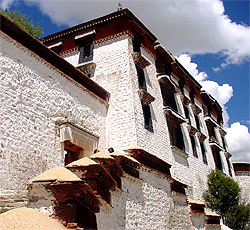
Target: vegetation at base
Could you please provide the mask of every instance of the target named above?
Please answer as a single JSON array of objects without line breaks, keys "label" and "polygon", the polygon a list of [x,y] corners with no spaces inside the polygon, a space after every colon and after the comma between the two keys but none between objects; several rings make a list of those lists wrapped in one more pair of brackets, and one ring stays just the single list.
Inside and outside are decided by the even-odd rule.
[{"label": "vegetation at base", "polygon": [[204,192],[203,196],[205,200],[207,207],[221,215],[224,223],[229,227],[233,229],[249,229],[249,223],[250,205],[240,204],[240,189],[238,183],[231,178],[225,175],[219,170],[216,170],[211,172],[208,176],[208,189]]},{"label": "vegetation at base", "polygon": [[0,13],[9,19],[21,28],[33,36],[38,39],[41,34],[43,34],[43,30],[40,26],[39,23],[35,24],[34,23],[30,18],[29,16],[23,15],[17,10],[12,10],[10,11],[7,9],[4,10],[0,8]]}]

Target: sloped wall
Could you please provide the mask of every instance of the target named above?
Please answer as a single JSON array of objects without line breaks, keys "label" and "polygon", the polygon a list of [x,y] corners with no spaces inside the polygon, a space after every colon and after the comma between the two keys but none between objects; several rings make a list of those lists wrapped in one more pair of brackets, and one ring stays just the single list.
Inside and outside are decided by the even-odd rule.
[{"label": "sloped wall", "polygon": [[1,73],[0,84],[0,115],[1,119],[0,128],[0,177],[1,187],[0,194],[5,194],[3,190],[13,190],[17,192],[26,188],[27,181],[44,171],[50,168],[64,164],[64,153],[58,136],[56,124],[57,121],[68,121],[73,123],[99,137],[99,148],[106,149],[105,140],[105,128],[106,106],[77,83],[71,80],[43,60],[2,33],[1,34],[1,45],[0,68]]}]

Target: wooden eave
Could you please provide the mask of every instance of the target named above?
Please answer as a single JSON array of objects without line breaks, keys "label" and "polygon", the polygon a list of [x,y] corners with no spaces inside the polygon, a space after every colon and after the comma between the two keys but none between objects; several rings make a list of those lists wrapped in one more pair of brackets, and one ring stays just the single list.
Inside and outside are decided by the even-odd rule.
[{"label": "wooden eave", "polygon": [[158,53],[157,58],[159,58],[159,60],[163,63],[165,63],[165,60],[164,60],[166,57],[167,61],[168,61],[172,64],[173,63],[175,63],[176,59],[163,45],[158,42],[157,42],[154,47],[155,49]]},{"label": "wooden eave", "polygon": [[88,91],[92,93],[106,103],[108,103],[109,98],[110,94],[100,86],[68,62],[52,51],[31,35],[26,32],[20,28],[11,21],[1,14],[0,15],[1,27],[1,31],[34,53],[45,61],[50,64],[57,69],[70,78],[74,80],[84,87]]},{"label": "wooden eave", "polygon": [[136,24],[153,42],[157,40],[157,39],[143,24],[139,19],[135,17],[135,16],[131,11],[126,8],[121,10],[120,10],[104,16],[75,26],[47,36],[41,39],[42,43],[47,43],[70,34],[75,34],[86,29],[110,22],[116,20],[116,18],[126,15],[131,22],[136,23]]},{"label": "wooden eave", "polygon": [[112,157],[114,157],[119,163],[124,171],[134,177],[139,178],[139,173],[138,168],[140,167],[140,163],[135,159],[130,156],[127,156],[123,154],[115,155],[114,156],[111,152]]},{"label": "wooden eave", "polygon": [[81,201],[81,203],[91,211],[95,213],[100,211],[99,210],[100,203],[99,201],[89,186],[85,182],[77,185],[73,184],[51,184],[46,186],[47,189],[51,190],[55,198],[57,203],[62,203],[66,202],[70,200],[77,200]]},{"label": "wooden eave", "polygon": [[116,184],[115,180],[112,177],[108,171],[102,165],[98,164],[97,165],[83,166],[72,167],[68,167],[68,169],[73,171],[77,170],[82,172],[82,179],[86,180],[91,179],[93,179],[101,181],[107,185],[108,189],[113,189],[113,188]]},{"label": "wooden eave", "polygon": [[166,176],[171,177],[171,173],[170,172],[171,165],[157,157],[149,153],[142,149],[136,148],[132,149],[125,150],[128,151],[130,156],[131,156],[141,163],[147,166],[160,172],[165,174]]}]

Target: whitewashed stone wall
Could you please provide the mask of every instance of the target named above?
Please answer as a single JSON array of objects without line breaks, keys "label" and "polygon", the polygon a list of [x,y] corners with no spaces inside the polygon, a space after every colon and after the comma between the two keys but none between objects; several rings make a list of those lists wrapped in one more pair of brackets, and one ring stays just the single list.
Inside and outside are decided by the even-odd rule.
[{"label": "whitewashed stone wall", "polygon": [[[104,43],[99,45],[96,44],[94,48],[94,57],[93,62],[97,65],[92,79],[102,86],[111,94],[106,123],[106,129],[107,135],[106,145],[111,146],[117,151],[121,151],[135,145],[141,147],[150,153],[164,160],[172,165],[171,172],[173,177],[188,185],[187,191],[191,199],[202,200],[203,191],[206,189],[207,175],[215,166],[208,138],[204,142],[206,150],[208,165],[204,164],[197,134],[195,136],[198,154],[198,158],[194,157],[189,136],[189,133],[185,124],[182,125],[186,150],[186,157],[171,151],[170,139],[165,116],[163,112],[163,105],[160,87],[156,75],[155,61],[153,56],[148,53],[142,46],[142,56],[150,62],[150,65],[144,69],[147,87],[147,90],[156,100],[150,104],[154,132],[147,131],[144,126],[144,120],[141,102],[138,93],[138,78],[135,64],[132,55],[133,50],[132,41],[129,36],[125,35],[124,36]],[[79,51],[64,58],[77,67],[79,55]],[[177,92],[176,97],[179,113],[185,117],[184,110],[180,94]],[[205,122],[203,118],[203,111],[199,115],[202,132],[208,137],[208,133]],[[195,127],[195,118],[190,104],[189,103],[190,118],[193,126]],[[201,107],[201,105],[197,99],[196,104]]]},{"label": "whitewashed stone wall", "polygon": [[108,42],[103,45],[96,45],[94,49],[94,62],[96,65],[95,73],[93,79],[95,81],[109,92],[111,93],[106,123],[107,139],[107,145],[113,147],[117,151],[122,151],[130,146],[138,145],[136,132],[135,115],[137,109],[134,104],[133,85],[132,77],[130,67],[128,45],[128,40],[126,36],[111,42]]},{"label": "whitewashed stone wall", "polygon": [[106,106],[77,83],[69,79],[30,51],[18,44],[1,33],[0,80],[0,116],[1,120],[0,127],[0,180],[1,186],[0,191],[7,190],[13,190],[18,191],[24,189],[28,180],[45,171],[46,170],[56,166],[63,165],[64,157],[64,153],[57,134],[56,121],[62,120],[71,122],[99,137],[99,148],[105,150],[107,147],[105,143],[106,138],[105,136],[106,132],[105,128]]},{"label": "whitewashed stone wall", "polygon": [[235,180],[237,181],[240,187],[241,191],[241,200],[243,203],[250,204],[250,172],[236,172]]},{"label": "whitewashed stone wall", "polygon": [[126,174],[122,178],[122,191],[115,191],[111,193],[111,204],[113,208],[101,207],[101,212],[96,214],[98,229],[104,230],[113,229],[126,229],[130,230],[135,229],[154,230],[177,229],[191,229],[191,221],[189,216],[186,198],[180,197],[181,202],[179,203],[173,200],[170,188],[170,181],[163,175],[155,171],[145,167],[140,168],[140,179],[134,178]]}]

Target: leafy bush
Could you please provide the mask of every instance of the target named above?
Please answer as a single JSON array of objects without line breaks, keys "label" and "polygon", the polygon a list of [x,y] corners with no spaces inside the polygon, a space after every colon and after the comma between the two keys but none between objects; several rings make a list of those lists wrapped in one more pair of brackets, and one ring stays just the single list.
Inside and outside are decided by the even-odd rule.
[{"label": "leafy bush", "polygon": [[9,19],[21,28],[32,35],[33,36],[38,39],[41,34],[43,34],[43,31],[39,24],[38,22],[36,25],[35,25],[32,20],[29,19],[29,16],[23,15],[19,12],[21,11],[14,10],[8,11],[8,9],[3,10],[3,9],[0,8],[0,13]]},{"label": "leafy bush", "polygon": [[250,229],[246,226],[249,225],[249,220],[250,206],[242,204],[239,204],[240,198],[240,188],[237,182],[236,182],[231,178],[225,175],[219,170],[216,170],[211,172],[208,176],[208,189],[204,192],[203,196],[205,200],[207,207],[221,215],[224,223],[233,229]]}]

